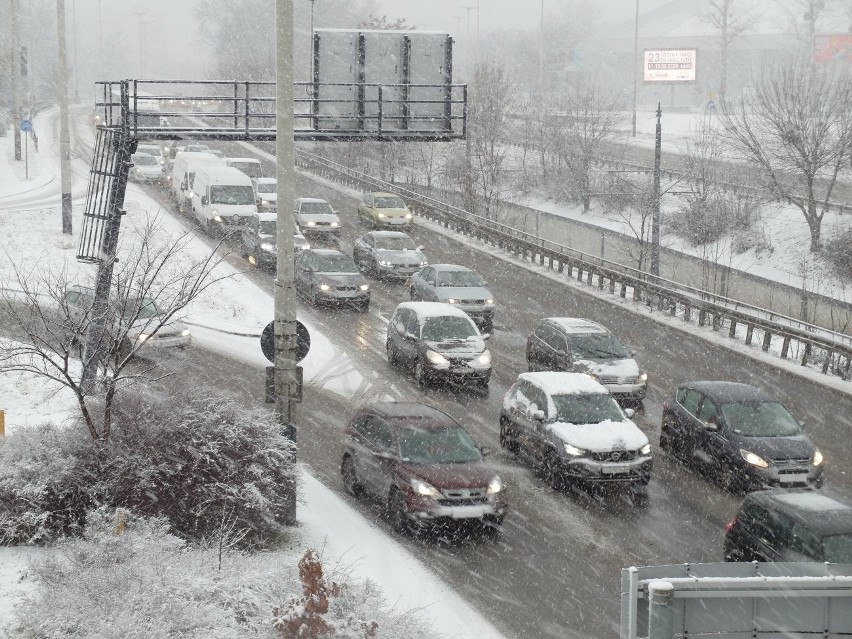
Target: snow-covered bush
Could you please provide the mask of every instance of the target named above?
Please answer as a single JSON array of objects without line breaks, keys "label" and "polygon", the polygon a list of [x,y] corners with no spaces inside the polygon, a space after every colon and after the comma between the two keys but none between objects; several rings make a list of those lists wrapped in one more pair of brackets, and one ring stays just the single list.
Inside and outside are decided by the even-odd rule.
[{"label": "snow-covered bush", "polygon": [[[84,536],[61,542],[49,558],[35,562],[31,570],[37,588],[15,607],[16,636],[26,639],[101,639],[108,636],[126,639],[176,639],[183,638],[228,639],[247,637],[278,639],[285,636],[275,625],[281,618],[274,613],[289,609],[289,603],[304,599],[305,580],[300,578],[300,553],[296,551],[246,553],[227,552],[219,570],[217,551],[194,548],[171,534],[166,519],[137,517],[133,512],[124,513],[126,525],[118,535],[114,510],[102,508],[90,513]],[[438,639],[416,612],[399,613],[389,607],[381,592],[368,582],[353,579],[346,569],[334,566],[326,579],[334,583],[339,596],[329,597],[323,617],[328,621],[329,634],[319,635],[325,639],[353,639],[368,636],[378,639]],[[311,566],[314,575],[323,557],[309,548],[304,555],[316,560]]]},{"label": "snow-covered bush", "polygon": [[761,205],[756,199],[740,197],[723,192],[707,193],[702,197],[688,197],[685,204],[677,210],[667,216],[667,224],[671,232],[686,239],[694,246],[698,246],[718,241],[722,236],[747,230],[760,219]]},{"label": "snow-covered bush", "polygon": [[825,245],[825,255],[832,264],[838,274],[842,277],[852,279],[852,228],[846,228],[845,230],[835,233]]}]

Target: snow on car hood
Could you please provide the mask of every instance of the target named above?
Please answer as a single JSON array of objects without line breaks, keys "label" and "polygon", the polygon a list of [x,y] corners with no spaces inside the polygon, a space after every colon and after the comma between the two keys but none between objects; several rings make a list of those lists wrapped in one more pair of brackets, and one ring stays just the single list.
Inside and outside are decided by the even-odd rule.
[{"label": "snow on car hood", "polygon": [[339,225],[340,219],[336,214],[317,214],[302,213],[298,214],[300,226],[309,222],[322,223],[329,223],[337,222]]},{"label": "snow on car hood", "polygon": [[560,422],[556,422],[546,425],[547,429],[560,439],[577,447],[596,452],[605,452],[615,450],[637,450],[650,442],[647,437],[631,420],[617,421],[608,420],[600,423],[579,425]]},{"label": "snow on car hood", "polygon": [[587,372],[597,376],[616,377],[620,378],[635,377],[639,376],[639,371],[638,366],[635,360],[631,358],[624,359],[600,360],[580,359],[574,360],[574,370],[578,372]]},{"label": "snow on car hood", "polygon": [[427,348],[443,354],[454,356],[467,356],[474,357],[483,353],[485,349],[485,343],[480,337],[470,338],[471,339],[460,340],[425,341]]},{"label": "snow on car hood", "polygon": [[365,278],[359,273],[327,273],[325,272],[316,274],[318,280],[328,282],[337,286],[357,286],[366,282]]},{"label": "snow on car hood", "polygon": [[396,264],[404,264],[414,266],[419,266],[425,261],[425,257],[422,252],[415,250],[398,250],[378,249],[375,253],[380,260],[389,261]]},{"label": "snow on car hood", "polygon": [[437,287],[435,290],[437,295],[442,301],[451,298],[466,300],[478,300],[493,299],[493,296],[489,290],[484,287]]}]

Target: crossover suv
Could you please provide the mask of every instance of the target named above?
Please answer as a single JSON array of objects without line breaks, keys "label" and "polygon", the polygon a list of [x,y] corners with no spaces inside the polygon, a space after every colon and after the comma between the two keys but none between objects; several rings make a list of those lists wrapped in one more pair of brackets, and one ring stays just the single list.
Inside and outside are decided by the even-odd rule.
[{"label": "crossover suv", "polygon": [[432,383],[452,384],[458,386],[472,386],[483,394],[487,394],[491,370],[491,355],[477,327],[466,313],[459,308],[432,302],[405,302],[397,306],[390,320],[387,331],[386,349],[389,363],[394,366],[403,366],[412,371],[417,382],[422,387]]},{"label": "crossover suv", "polygon": [[527,340],[526,353],[529,371],[561,371],[586,373],[594,377],[622,402],[641,402],[646,394],[647,374],[641,371],[633,357],[634,353],[628,351],[610,331],[598,323],[583,318],[552,317],[541,319]]},{"label": "crossover suv", "polygon": [[764,391],[746,384],[723,381],[698,381],[682,384],[675,390],[673,398],[663,404],[660,447],[676,457],[709,474],[725,488],[734,492],[750,491],[774,486],[789,487],[806,486],[821,487],[823,480],[823,456],[804,432],[802,427],[779,401]]},{"label": "crossover suv", "polygon": [[295,284],[297,292],[302,294],[315,306],[322,304],[343,304],[350,305],[362,312],[368,312],[370,301],[370,286],[350,257],[339,251],[332,249],[319,249],[313,248],[302,251],[295,260]]},{"label": "crossover suv", "polygon": [[383,277],[394,278],[407,278],[428,264],[426,257],[422,252],[422,246],[416,246],[413,240],[406,233],[397,231],[371,231],[358,239],[353,248],[353,258],[362,270],[379,278]]},{"label": "crossover suv", "polygon": [[[241,230],[241,254],[251,265],[261,267],[274,267],[277,263],[277,212],[259,212],[258,214],[251,216]],[[297,225],[294,225],[294,258],[302,251],[310,247]]]},{"label": "crossover suv", "polygon": [[504,485],[496,471],[483,460],[483,450],[478,448],[466,430],[446,413],[425,404],[404,402],[378,402],[359,409],[345,429],[341,470],[345,489],[354,496],[369,495],[384,504],[394,528],[400,532],[413,531],[439,524],[453,524],[465,521],[481,522],[491,526],[499,526],[508,512]]},{"label": "crossover suv", "polygon": [[410,300],[415,301],[432,301],[450,304],[462,309],[471,317],[483,333],[488,334],[492,333],[495,304],[493,295],[486,287],[486,283],[472,270],[464,266],[449,264],[436,264],[428,266],[411,276],[409,283]]},{"label": "crossover suv", "polygon": [[403,200],[395,194],[379,192],[371,192],[363,195],[357,211],[358,217],[374,228],[388,227],[401,228],[408,228],[412,225],[413,215]]},{"label": "crossover suv", "polygon": [[297,198],[295,202],[294,211],[295,221],[305,233],[316,236],[323,235],[334,239],[338,238],[341,227],[340,219],[327,201],[315,198]]},{"label": "crossover suv", "polygon": [[503,399],[500,420],[500,441],[501,447],[537,468],[553,488],[561,488],[567,480],[594,483],[618,483],[640,488],[649,483],[652,467],[651,447],[647,437],[630,419],[634,413],[632,409],[622,409],[604,386],[585,374],[561,372],[521,373]]},{"label": "crossover suv", "polygon": [[750,493],[745,498],[735,517],[725,526],[724,561],[794,562],[814,561],[852,564],[852,507],[816,491],[802,490],[772,489]]}]

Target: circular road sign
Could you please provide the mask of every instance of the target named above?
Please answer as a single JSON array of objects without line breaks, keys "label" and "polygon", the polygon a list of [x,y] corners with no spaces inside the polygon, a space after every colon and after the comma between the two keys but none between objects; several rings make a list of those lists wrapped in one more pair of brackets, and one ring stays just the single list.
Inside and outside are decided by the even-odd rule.
[{"label": "circular road sign", "polygon": [[[297,320],[296,323],[296,335],[297,339],[296,348],[296,361],[299,362],[306,356],[310,348],[310,334],[304,324]],[[271,363],[274,363],[275,350],[274,337],[274,320],[263,329],[260,339],[261,348],[264,355]]]},{"label": "circular road sign", "polygon": [[28,132],[32,130],[32,123],[30,120],[24,119],[25,120],[21,120],[20,125],[19,124],[21,132]]}]

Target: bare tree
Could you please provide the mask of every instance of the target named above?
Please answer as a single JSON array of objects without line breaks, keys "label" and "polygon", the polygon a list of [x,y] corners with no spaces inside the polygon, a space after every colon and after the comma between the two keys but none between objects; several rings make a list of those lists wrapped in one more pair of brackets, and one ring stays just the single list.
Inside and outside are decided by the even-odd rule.
[{"label": "bare tree", "polygon": [[728,139],[745,160],[759,168],[767,187],[775,197],[788,201],[801,209],[810,230],[810,251],[818,251],[821,244],[821,225],[840,171],[847,167],[852,146],[852,71],[842,67],[821,66],[800,60],[768,68],[755,79],[753,96],[747,101],[741,100],[737,106],[722,113],[721,119]]},{"label": "bare tree", "polygon": [[[842,6],[846,0],[774,0],[782,11],[786,19],[786,28],[797,36],[804,46],[806,51],[811,54],[813,48],[818,27],[829,19],[841,17]],[[848,8],[852,12],[852,4]]]},{"label": "bare tree", "polygon": [[[83,419],[93,440],[104,445],[109,441],[114,400],[120,388],[135,381],[158,378],[157,365],[152,361],[136,372],[128,372],[128,364],[143,342],[131,338],[139,327],[149,340],[174,320],[177,314],[213,284],[232,275],[214,275],[214,270],[226,258],[215,250],[202,259],[188,256],[187,247],[193,237],[189,234],[160,239],[161,229],[157,218],[149,218],[144,225],[137,228],[133,246],[120,248],[121,259],[114,273],[108,312],[107,327],[100,346],[100,397],[88,393],[82,382],[79,347],[92,315],[92,308],[84,309],[82,313],[72,306],[69,293],[78,289],[65,270],[54,272],[16,267],[14,281],[0,286],[0,320],[13,331],[16,341],[0,340],[0,373],[16,371],[33,374],[64,386],[74,393]],[[102,407],[99,417],[93,411],[95,406]]]},{"label": "bare tree", "polygon": [[720,51],[719,80],[719,102],[724,108],[727,92],[728,58],[730,45],[736,38],[749,29],[753,22],[758,17],[754,8],[748,5],[746,0],[708,0],[708,7],[702,17],[718,30]]},{"label": "bare tree", "polygon": [[617,138],[619,129],[625,117],[618,96],[605,90],[592,76],[578,76],[575,82],[569,86],[560,103],[549,116],[554,119],[554,138],[560,160],[564,163],[575,190],[582,201],[584,213],[590,210],[593,191],[592,171],[595,160],[602,152],[604,147]]},{"label": "bare tree", "polygon": [[635,247],[629,251],[629,256],[638,271],[644,271],[649,261],[652,247],[651,236],[654,207],[653,183],[649,174],[612,172],[608,174],[605,183],[605,192],[599,196],[602,208],[606,214],[620,218],[626,228],[635,240]]}]

